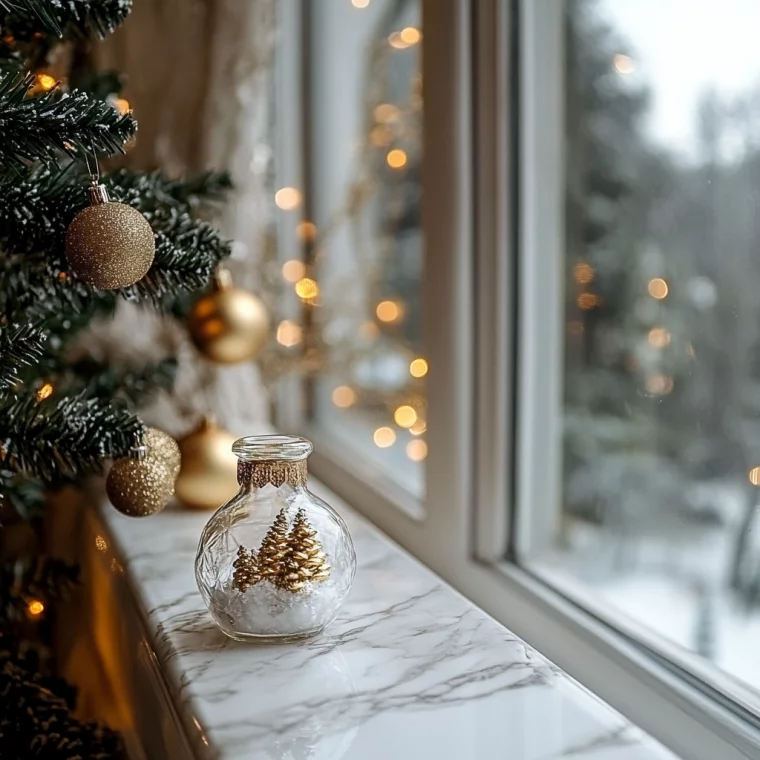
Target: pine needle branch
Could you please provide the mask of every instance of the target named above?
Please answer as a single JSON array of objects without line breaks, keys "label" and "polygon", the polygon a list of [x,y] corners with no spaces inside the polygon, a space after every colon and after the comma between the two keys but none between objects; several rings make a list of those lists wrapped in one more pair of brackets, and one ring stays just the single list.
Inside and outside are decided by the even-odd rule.
[{"label": "pine needle branch", "polygon": [[13,324],[4,328],[0,328],[0,396],[4,395],[12,386],[20,381],[20,368],[32,366],[38,362],[43,352],[43,347],[47,337],[44,331],[38,327],[29,324],[23,325]]},{"label": "pine needle branch", "polygon": [[124,152],[123,146],[136,132],[137,124],[130,114],[121,114],[113,107],[82,92],[63,93],[57,88],[36,96],[29,96],[28,91],[34,82],[34,75],[30,73],[22,77],[6,75],[0,80],[0,130],[4,139],[0,142],[0,163],[5,171],[22,168],[25,163],[34,161],[57,162],[62,154],[75,155],[80,151],[110,155]]},{"label": "pine needle branch", "polygon": [[85,394],[38,402],[34,394],[25,393],[8,400],[0,406],[0,439],[4,455],[3,466],[8,469],[35,475],[47,486],[58,486],[89,473],[101,472],[105,460],[128,455],[139,445],[144,428],[140,420],[127,410],[111,402],[95,398],[87,398]]},{"label": "pine needle branch", "polygon": [[131,11],[132,0],[23,0],[0,0],[0,11],[4,12],[4,18],[0,18],[0,23],[17,34],[19,30],[27,28],[61,37],[74,35],[85,36],[93,35],[103,38],[113,31],[124,21]]}]

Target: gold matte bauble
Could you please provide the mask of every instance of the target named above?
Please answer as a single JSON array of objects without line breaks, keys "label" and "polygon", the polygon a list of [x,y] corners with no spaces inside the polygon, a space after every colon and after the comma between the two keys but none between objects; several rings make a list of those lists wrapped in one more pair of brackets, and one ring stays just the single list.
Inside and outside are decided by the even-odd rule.
[{"label": "gold matte bauble", "polygon": [[147,450],[146,458],[150,459],[155,458],[159,459],[167,468],[170,472],[173,478],[177,478],[180,468],[181,456],[179,447],[176,441],[170,436],[164,432],[156,428],[149,427],[145,429],[143,436],[143,443]]},{"label": "gold matte bauble", "polygon": [[155,514],[164,509],[174,493],[174,479],[170,471],[158,458],[154,459],[147,458],[142,460],[126,458],[115,461],[106,480],[107,495],[112,504],[119,512],[131,517],[142,517]]},{"label": "gold matte bauble", "polygon": [[210,419],[206,417],[199,427],[178,441],[181,454],[181,468],[175,484],[176,495],[183,504],[190,508],[207,510],[216,509],[235,495],[239,488],[237,481],[237,459],[232,452],[232,445],[237,437],[220,428]]},{"label": "gold matte bauble", "polygon": [[[140,212],[128,205],[101,200],[108,197],[101,185],[90,190],[93,204],[79,212],[69,226],[66,235],[66,254],[71,270],[78,278],[99,289],[116,289],[126,287],[139,281],[149,270],[154,260],[155,246],[153,231],[149,223]],[[91,193],[102,190],[100,197]]]},{"label": "gold matte bauble", "polygon": [[250,292],[232,286],[227,272],[217,276],[213,291],[199,299],[194,305],[189,316],[188,328],[195,346],[205,357],[216,363],[229,364],[255,359],[266,342],[269,328],[269,317],[263,302]]}]

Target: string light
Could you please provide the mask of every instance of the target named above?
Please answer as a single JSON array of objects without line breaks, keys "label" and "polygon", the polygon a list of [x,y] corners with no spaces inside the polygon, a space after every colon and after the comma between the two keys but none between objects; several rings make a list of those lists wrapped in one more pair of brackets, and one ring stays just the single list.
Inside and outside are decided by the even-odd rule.
[{"label": "string light", "polygon": [[393,138],[393,131],[383,124],[377,124],[370,132],[369,138],[372,144],[377,147],[385,147],[390,144]]},{"label": "string light", "polygon": [[54,389],[51,383],[47,382],[38,389],[36,394],[36,398],[38,402],[40,402],[48,398],[52,395]]},{"label": "string light", "polygon": [[307,302],[313,301],[319,296],[319,288],[315,280],[307,277],[302,277],[295,285],[295,292],[301,299]]},{"label": "string light", "polygon": [[350,0],[353,6],[358,9],[363,9],[369,7],[370,0]]},{"label": "string light", "polygon": [[386,161],[389,167],[396,169],[403,168],[407,163],[407,155],[405,151],[401,149],[391,149],[386,156]]},{"label": "string light", "polygon": [[34,617],[41,615],[44,611],[45,607],[43,603],[39,600],[36,599],[29,602],[27,609],[30,615]]},{"label": "string light", "polygon": [[296,227],[296,233],[299,239],[304,242],[311,242],[316,238],[317,232],[317,225],[310,221],[301,221]]},{"label": "string light", "polygon": [[669,292],[669,288],[667,282],[661,278],[652,278],[648,284],[648,291],[650,296],[658,300],[666,298]]},{"label": "string light", "polygon": [[584,292],[578,295],[577,302],[578,307],[584,310],[591,310],[599,306],[600,302],[599,297],[592,293]]},{"label": "string light", "polygon": [[417,414],[414,408],[408,405],[401,405],[394,412],[394,420],[398,426],[405,428],[410,428],[417,420]]},{"label": "string light", "polygon": [[659,373],[653,373],[645,377],[645,387],[647,392],[653,395],[667,395],[672,391],[674,382],[672,377]]},{"label": "string light", "polygon": [[130,105],[128,101],[122,98],[117,98],[113,104],[117,111],[122,115],[129,113],[130,109]]},{"label": "string light", "polygon": [[419,43],[422,37],[421,33],[416,27],[405,27],[399,34],[400,39],[407,45],[410,46]]},{"label": "string light", "polygon": [[629,75],[635,71],[635,65],[633,61],[629,56],[622,54],[616,54],[613,59],[613,65],[616,72],[622,75]]},{"label": "string light", "polygon": [[374,108],[373,113],[375,120],[380,123],[385,123],[395,121],[399,116],[399,110],[397,106],[389,103],[383,103]]},{"label": "string light", "polygon": [[428,372],[428,362],[423,358],[415,358],[410,364],[409,371],[412,376],[416,378],[423,378]]},{"label": "string light", "polygon": [[751,484],[755,486],[760,486],[760,466],[756,466],[749,470],[748,477]]},{"label": "string light", "polygon": [[410,440],[406,447],[406,453],[409,459],[415,462],[419,462],[424,460],[427,457],[428,449],[427,443],[423,440],[419,439]]},{"label": "string light", "polygon": [[51,75],[46,73],[42,73],[37,75],[36,79],[36,83],[38,88],[44,91],[48,91],[54,88],[57,82],[57,80]]},{"label": "string light", "polygon": [[287,261],[283,264],[282,271],[283,278],[288,282],[295,283],[304,278],[306,271],[305,264],[301,261],[293,259]]},{"label": "string light", "polygon": [[648,341],[652,347],[660,349],[664,348],[670,344],[671,340],[671,336],[668,330],[663,327],[653,327],[648,334]]},{"label": "string light", "polygon": [[381,448],[387,448],[393,445],[396,440],[396,434],[390,427],[381,427],[375,430],[373,437],[375,445]]},{"label": "string light", "polygon": [[379,303],[376,308],[376,316],[381,322],[388,323],[394,323],[400,321],[403,316],[403,309],[400,303],[390,300],[386,300]]},{"label": "string light", "polygon": [[299,190],[293,187],[284,187],[275,192],[275,204],[282,210],[288,211],[296,209],[301,204],[301,194]]},{"label": "string light", "polygon": [[108,550],[108,545],[106,541],[102,535],[97,535],[95,538],[95,546],[98,552],[104,552]]},{"label": "string light", "polygon": [[573,267],[573,277],[576,282],[580,284],[587,284],[593,281],[595,275],[595,271],[587,262],[578,262]]},{"label": "string light", "polygon": [[417,436],[422,434],[427,431],[427,426],[425,420],[418,419],[416,423],[409,428],[409,432],[413,435]]},{"label": "string light", "polygon": [[276,338],[278,342],[285,347],[293,347],[299,344],[302,339],[302,329],[300,325],[290,320],[284,320],[278,324]]},{"label": "string light", "polygon": [[347,408],[353,405],[356,400],[356,393],[350,386],[339,386],[334,389],[332,393],[332,400],[335,406],[342,408]]}]

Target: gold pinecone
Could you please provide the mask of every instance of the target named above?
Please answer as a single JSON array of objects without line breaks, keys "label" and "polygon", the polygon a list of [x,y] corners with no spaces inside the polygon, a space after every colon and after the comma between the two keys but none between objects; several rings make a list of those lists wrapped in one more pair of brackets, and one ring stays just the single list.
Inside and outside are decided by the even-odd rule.
[{"label": "gold pinecone", "polygon": [[322,545],[316,537],[316,532],[309,523],[303,510],[299,510],[293,522],[293,526],[287,542],[287,551],[281,563],[281,570],[275,581],[278,586],[295,593],[303,589],[308,581],[314,583],[324,581],[329,577],[331,570],[326,558]]},{"label": "gold pinecone", "polygon": [[284,508],[279,513],[262,541],[258,554],[258,568],[261,580],[269,579],[274,583],[282,571],[282,562],[288,548],[288,522]]},{"label": "gold pinecone", "polygon": [[261,579],[255,554],[244,547],[240,545],[237,553],[237,557],[233,563],[234,570],[233,577],[233,587],[244,593],[249,588]]}]

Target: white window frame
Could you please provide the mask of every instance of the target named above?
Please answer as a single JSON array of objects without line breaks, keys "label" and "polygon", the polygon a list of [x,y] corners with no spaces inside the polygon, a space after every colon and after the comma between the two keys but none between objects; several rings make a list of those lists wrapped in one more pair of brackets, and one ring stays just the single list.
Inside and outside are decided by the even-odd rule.
[{"label": "white window frame", "polygon": [[[563,131],[558,116],[561,0],[423,0],[424,160],[423,228],[425,244],[423,334],[429,365],[425,512],[407,490],[379,475],[371,462],[362,462],[310,429],[304,403],[292,386],[280,395],[278,425],[310,434],[315,444],[312,472],[438,574],[623,714],[682,756],[699,760],[737,760],[760,757],[760,732],[728,703],[708,697],[692,678],[595,614],[504,558],[510,546],[535,548],[552,510],[557,502],[558,462],[533,457],[542,444],[535,432],[558,436],[560,372],[545,372],[555,359],[558,336],[546,331],[546,298],[541,316],[529,296],[539,277],[544,294],[555,293],[557,311],[561,303],[560,270],[548,271],[547,257],[560,255],[562,243],[559,227],[542,223],[549,218],[560,219],[562,187],[558,170]],[[290,46],[290,91],[300,104],[287,103],[276,117],[292,160],[294,139],[303,147],[307,121],[296,46]],[[304,0],[284,0],[279,6],[282,39],[300,34]],[[511,520],[518,498],[529,499],[531,520],[514,534]],[[545,41],[532,63],[526,59],[532,48],[519,43],[529,37]],[[280,239],[292,259],[293,232],[286,229]],[[518,70],[521,106],[511,99]],[[277,184],[296,184],[295,178],[281,174]],[[521,181],[516,198],[512,178],[517,170]]]}]

